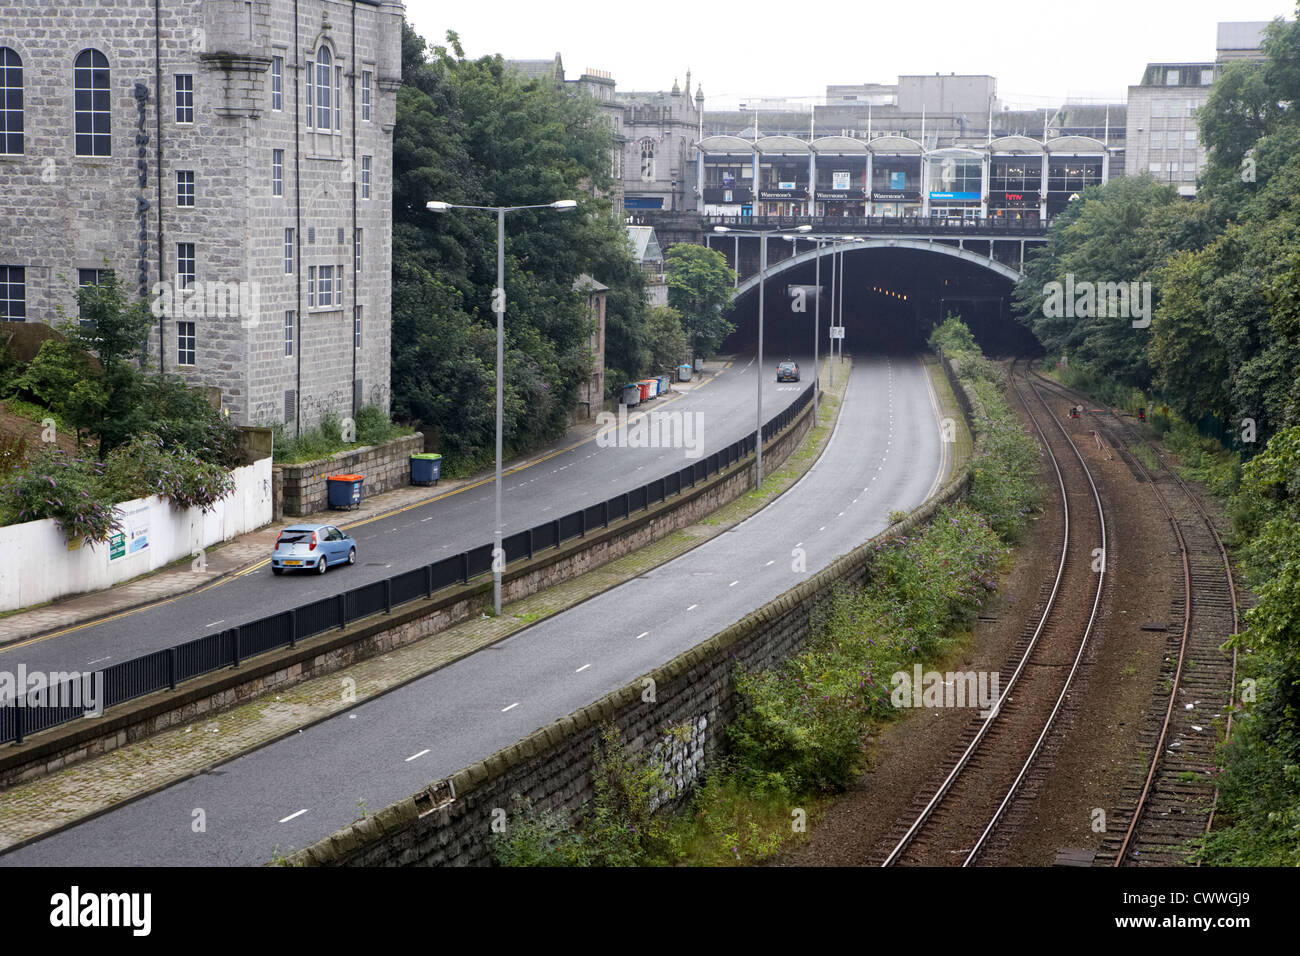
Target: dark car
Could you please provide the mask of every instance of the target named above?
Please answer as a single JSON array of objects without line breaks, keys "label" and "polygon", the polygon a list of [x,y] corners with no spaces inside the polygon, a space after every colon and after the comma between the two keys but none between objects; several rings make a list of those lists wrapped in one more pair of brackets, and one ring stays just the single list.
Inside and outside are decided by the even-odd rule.
[{"label": "dark car", "polygon": [[785,361],[778,365],[776,381],[781,382],[785,382],[789,381],[796,382],[800,381],[800,374],[798,364],[792,361]]}]

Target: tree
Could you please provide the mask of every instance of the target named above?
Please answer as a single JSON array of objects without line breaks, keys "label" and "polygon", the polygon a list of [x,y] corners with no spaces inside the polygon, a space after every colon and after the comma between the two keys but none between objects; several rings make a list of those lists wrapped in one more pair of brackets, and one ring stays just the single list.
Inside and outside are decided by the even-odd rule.
[{"label": "tree", "polygon": [[677,243],[670,246],[665,257],[670,306],[679,311],[686,332],[692,361],[698,355],[705,357],[711,356],[735,327],[724,318],[731,307],[731,296],[736,273],[726,265],[725,257],[718,251],[692,244]]},{"label": "tree", "polygon": [[687,358],[686,337],[682,328],[680,312],[668,306],[658,306],[649,309],[647,315],[647,326],[649,347],[651,356],[650,363],[651,371],[661,371],[673,369]]},{"label": "tree", "polygon": [[488,461],[494,449],[496,317],[491,296],[497,282],[495,217],[462,209],[435,216],[424,209],[429,200],[484,206],[541,204],[568,198],[579,200],[579,209],[566,215],[547,210],[512,213],[507,220],[504,420],[503,436],[508,452],[533,447],[562,433],[590,366],[590,319],[572,282],[587,273],[609,287],[606,303],[606,365],[633,375],[646,365],[644,278],[629,249],[626,230],[601,194],[610,188],[611,128],[593,101],[517,75],[497,56],[466,60],[455,33],[448,33],[448,45],[431,47],[407,25],[403,35],[403,75],[394,140],[394,187],[392,379],[394,412],[433,433],[454,471]]}]

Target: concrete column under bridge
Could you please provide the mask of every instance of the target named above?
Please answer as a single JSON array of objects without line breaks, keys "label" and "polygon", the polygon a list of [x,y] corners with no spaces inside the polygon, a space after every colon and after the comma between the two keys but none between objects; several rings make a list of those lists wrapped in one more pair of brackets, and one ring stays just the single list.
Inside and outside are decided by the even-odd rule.
[{"label": "concrete column under bridge", "polygon": [[[899,237],[887,239],[866,238],[841,245],[844,274],[843,311],[846,352],[916,352],[924,348],[931,329],[949,313],[961,314],[987,354],[1040,354],[1042,348],[1029,330],[1012,317],[1010,296],[1020,270],[989,256],[987,239],[982,250],[969,239],[960,244]],[[815,301],[815,245],[804,237],[796,244],[781,238],[770,238],[766,292],[765,353],[768,357],[811,355]],[[746,268],[748,256],[758,254],[757,239],[739,242],[742,279],[736,291],[731,321],[737,328],[723,346],[723,352],[753,352],[757,339],[757,267]],[[830,290],[830,245],[822,245],[821,353],[826,353],[829,342]],[[737,244],[724,234],[709,243],[730,256]],[[806,288],[801,311],[791,289]]]}]

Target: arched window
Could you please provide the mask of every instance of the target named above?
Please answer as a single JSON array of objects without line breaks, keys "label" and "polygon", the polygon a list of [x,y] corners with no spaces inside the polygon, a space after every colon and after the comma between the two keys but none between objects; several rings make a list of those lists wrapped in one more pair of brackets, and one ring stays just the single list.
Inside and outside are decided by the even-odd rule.
[{"label": "arched window", "polygon": [[108,59],[98,50],[86,49],[77,56],[74,66],[74,86],[75,156],[111,156],[111,105],[109,85],[110,78]]},{"label": "arched window", "polygon": [[0,47],[0,154],[12,155],[23,154],[24,148],[23,66],[20,56],[12,48]]},{"label": "arched window", "polygon": [[315,126],[319,129],[329,130],[331,125],[332,57],[329,48],[322,46],[317,53],[315,73],[315,98],[317,113]]},{"label": "arched window", "polygon": [[653,140],[649,138],[644,138],[641,142],[641,179],[644,181],[653,181],[655,178],[655,160],[654,153],[655,145]]}]

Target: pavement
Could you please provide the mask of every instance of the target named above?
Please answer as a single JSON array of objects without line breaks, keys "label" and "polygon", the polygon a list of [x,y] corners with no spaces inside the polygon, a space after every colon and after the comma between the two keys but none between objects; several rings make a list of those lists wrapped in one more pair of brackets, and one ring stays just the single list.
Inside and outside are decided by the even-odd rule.
[{"label": "pavement", "polygon": [[62,830],[0,857],[3,865],[255,864],[304,845],[480,758],[635,678],[739,618],[886,526],[890,509],[918,506],[942,480],[950,464],[938,436],[939,409],[919,362],[879,360],[866,362],[850,379],[837,426],[818,440],[825,452],[814,461],[807,446],[755,492],[729,508],[773,495],[779,486],[803,485],[797,494],[778,496],[755,514],[724,512],[600,570],[507,607],[502,618],[468,621],[434,638],[363,663],[352,671],[356,700],[341,695],[341,675],[330,675],[192,726],[181,728],[5,792],[0,803],[0,845],[12,847],[54,827]]},{"label": "pavement", "polygon": [[[327,511],[301,518],[289,518],[205,549],[206,568],[197,571],[188,558],[106,589],[66,597],[34,607],[10,612],[0,618],[0,649],[28,639],[100,624],[148,606],[165,604],[183,595],[206,590],[230,578],[260,569],[267,562],[280,529],[299,522],[331,522],[346,530],[476,486],[493,482],[491,470],[468,478],[442,480],[435,486],[408,486],[365,497],[359,508],[347,512],[347,523],[336,521],[340,512]],[[561,440],[534,454],[505,463],[504,476],[525,469],[592,439],[599,429],[595,419],[572,426]],[[704,363],[704,371],[691,382],[673,382],[672,391],[686,395],[705,384],[731,364],[727,357]]]}]

